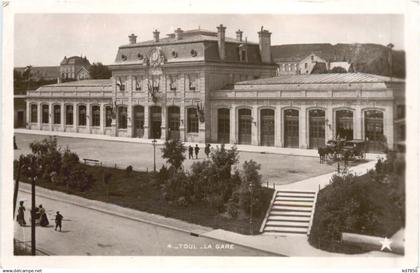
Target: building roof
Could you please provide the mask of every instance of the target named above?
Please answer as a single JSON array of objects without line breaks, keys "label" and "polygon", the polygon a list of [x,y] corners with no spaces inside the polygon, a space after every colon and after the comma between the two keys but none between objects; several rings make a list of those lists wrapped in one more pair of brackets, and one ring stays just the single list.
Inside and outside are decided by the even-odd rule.
[{"label": "building roof", "polygon": [[54,84],[46,85],[39,88],[46,87],[63,86],[67,87],[76,86],[74,87],[87,86],[111,86],[112,84],[112,80],[110,79],[89,79],[91,80],[86,80],[72,81]]},{"label": "building roof", "polygon": [[89,60],[85,57],[73,56],[68,58],[65,56],[63,60],[60,63],[60,65],[71,65],[69,64],[76,65],[85,65],[90,66],[90,64]]},{"label": "building roof", "polygon": [[[169,44],[178,44],[195,42],[212,41],[218,41],[217,32],[212,31],[208,30],[198,29],[191,30],[186,30],[182,32],[182,39],[178,40],[175,37],[175,33],[170,33],[166,35],[168,37],[160,38],[158,42],[151,40],[140,42],[133,44],[128,44],[120,46],[120,48],[132,47],[147,46],[155,46]],[[233,43],[240,44],[246,41],[240,41],[233,38],[225,37],[225,41],[229,43]],[[253,45],[258,45],[258,43],[250,42],[247,41],[248,44]]]},{"label": "building roof", "polygon": [[259,85],[282,84],[316,84],[323,83],[327,84],[334,83],[379,83],[390,82],[405,83],[405,79],[393,78],[382,76],[377,75],[362,73],[328,73],[326,74],[311,74],[289,75],[281,75],[274,77],[270,78],[266,78],[236,83],[235,85]]},{"label": "building roof", "polygon": [[[160,38],[158,42],[153,41],[145,41],[132,44],[123,45],[119,47],[115,61],[113,65],[128,65],[134,64],[145,65],[151,54],[152,50],[157,49],[161,52],[165,59],[165,63],[206,62],[219,62],[232,63],[257,64],[266,65],[261,62],[261,58],[259,50],[259,44],[227,37],[225,37],[225,59],[221,61],[219,53],[218,40],[217,32],[206,30],[194,29],[192,30],[186,30],[182,32],[182,38],[177,40],[174,33],[166,35],[168,37]],[[247,63],[241,62],[239,53],[242,46],[246,46],[247,58]]]}]

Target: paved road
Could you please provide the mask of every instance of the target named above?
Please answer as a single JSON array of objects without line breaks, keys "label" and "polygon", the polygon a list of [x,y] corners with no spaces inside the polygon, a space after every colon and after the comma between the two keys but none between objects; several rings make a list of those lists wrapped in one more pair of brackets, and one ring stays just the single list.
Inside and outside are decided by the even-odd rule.
[{"label": "paved road", "polygon": [[[173,230],[117,216],[43,197],[37,197],[37,204],[43,204],[47,211],[47,216],[51,219],[49,227],[37,227],[37,247],[54,255],[128,255],[137,256],[146,255],[173,256],[177,255],[190,256],[266,256],[270,254],[261,251],[230,244],[215,240],[199,237],[195,237],[183,232]],[[15,222],[15,236],[18,240],[30,243],[30,226],[21,227]],[[64,217],[62,232],[54,231],[54,222],[53,218],[57,209]],[[26,200],[25,204],[29,209],[30,199],[30,194],[20,191],[18,200]],[[28,211],[25,216],[28,225],[30,225]]]},{"label": "paved road", "polygon": [[[58,143],[63,148],[68,147],[79,155],[80,158],[91,158],[101,160],[105,165],[112,166],[116,163],[119,168],[126,168],[129,164],[138,170],[153,170],[153,146],[149,144],[141,144],[113,141],[58,137]],[[249,152],[239,152],[240,164],[247,160],[253,160],[261,164],[261,172],[264,182],[269,181],[270,183],[285,184],[303,180],[311,177],[333,172],[335,169],[335,165],[319,164],[318,159],[313,157],[297,156],[274,154],[265,154]],[[22,134],[16,133],[16,140],[19,150],[15,150],[15,158],[18,158],[21,153],[30,153],[29,144],[35,140],[41,140],[46,137],[41,135]],[[156,147],[156,157],[157,167],[160,168],[165,162],[161,157],[161,147]],[[193,162],[198,161],[187,159],[184,164],[185,168],[189,168]],[[199,155],[199,160],[205,159],[205,155],[202,148]]]}]

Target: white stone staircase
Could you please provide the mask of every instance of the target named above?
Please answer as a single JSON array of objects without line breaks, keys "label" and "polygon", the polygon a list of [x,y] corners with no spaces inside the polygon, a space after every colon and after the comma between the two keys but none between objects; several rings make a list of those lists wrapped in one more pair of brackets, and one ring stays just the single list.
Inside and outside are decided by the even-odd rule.
[{"label": "white stone staircase", "polygon": [[274,194],[270,207],[262,224],[260,231],[266,235],[305,235],[309,234],[312,222],[317,196],[317,192],[313,191],[280,190],[277,190]]}]

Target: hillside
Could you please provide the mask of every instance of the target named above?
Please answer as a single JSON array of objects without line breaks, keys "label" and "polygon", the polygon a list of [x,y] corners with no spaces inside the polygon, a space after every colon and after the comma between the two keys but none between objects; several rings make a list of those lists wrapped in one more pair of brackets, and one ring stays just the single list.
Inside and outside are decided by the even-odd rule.
[{"label": "hillside", "polygon": [[[312,52],[316,54],[320,57],[328,61],[350,61],[357,72],[362,72],[380,75],[390,76],[391,75],[388,63],[388,48],[385,46],[377,44],[338,44],[334,45],[330,44],[287,44],[285,45],[278,45],[272,46],[272,55],[275,62],[286,61],[297,61],[307,56]],[[393,76],[401,78],[405,78],[405,51],[392,50],[392,66]]]}]

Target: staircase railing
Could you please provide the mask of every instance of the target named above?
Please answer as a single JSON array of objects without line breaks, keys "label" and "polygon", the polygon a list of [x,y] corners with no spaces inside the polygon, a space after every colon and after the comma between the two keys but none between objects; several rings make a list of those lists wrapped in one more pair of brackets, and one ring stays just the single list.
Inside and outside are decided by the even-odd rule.
[{"label": "staircase railing", "polygon": [[317,197],[319,192],[319,188],[315,193],[314,199],[313,201],[313,205],[312,209],[309,223],[307,232],[307,236],[311,235],[310,234],[313,222],[313,220],[315,212],[317,201]]},{"label": "staircase railing", "polygon": [[270,204],[268,208],[264,219],[261,225],[260,229],[260,233],[264,232],[263,231],[269,216],[273,206],[275,199],[277,195],[277,190],[275,190],[274,189],[273,194]]}]

